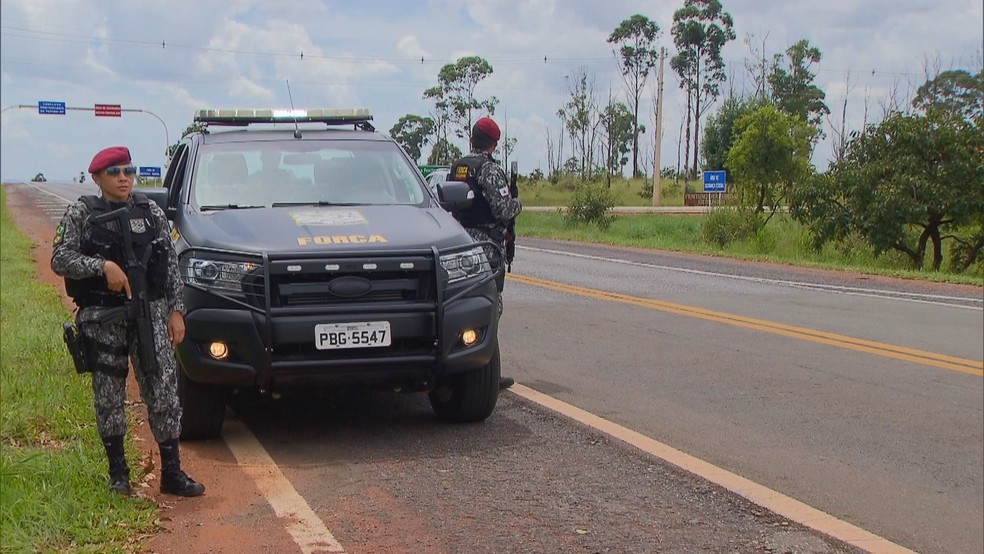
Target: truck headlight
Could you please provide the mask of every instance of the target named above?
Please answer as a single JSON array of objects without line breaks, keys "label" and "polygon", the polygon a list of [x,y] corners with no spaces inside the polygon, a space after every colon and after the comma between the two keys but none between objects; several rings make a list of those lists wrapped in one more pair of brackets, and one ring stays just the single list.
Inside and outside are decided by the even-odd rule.
[{"label": "truck headlight", "polygon": [[448,272],[449,278],[449,284],[471,278],[480,276],[491,272],[491,267],[483,247],[477,247],[466,251],[450,254],[440,256],[440,262],[443,268]]},{"label": "truck headlight", "polygon": [[260,267],[260,264],[252,262],[230,261],[190,257],[182,260],[181,266],[183,270],[183,275],[187,283],[203,287],[210,290],[239,293],[243,293],[242,282],[243,278],[250,274]]}]

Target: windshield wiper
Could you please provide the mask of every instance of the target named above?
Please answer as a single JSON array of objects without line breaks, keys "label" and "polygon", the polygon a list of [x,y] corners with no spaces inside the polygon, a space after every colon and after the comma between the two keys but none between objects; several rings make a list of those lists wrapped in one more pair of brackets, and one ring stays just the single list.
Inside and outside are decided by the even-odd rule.
[{"label": "windshield wiper", "polygon": [[272,204],[272,207],[303,206],[358,206],[363,204],[350,202],[332,202],[320,200],[321,201],[299,202],[276,202]]},{"label": "windshield wiper", "polygon": [[221,205],[210,205],[200,206],[201,211],[223,210],[232,209],[246,209],[263,208],[267,206],[262,205],[251,205],[229,204],[223,204]]}]

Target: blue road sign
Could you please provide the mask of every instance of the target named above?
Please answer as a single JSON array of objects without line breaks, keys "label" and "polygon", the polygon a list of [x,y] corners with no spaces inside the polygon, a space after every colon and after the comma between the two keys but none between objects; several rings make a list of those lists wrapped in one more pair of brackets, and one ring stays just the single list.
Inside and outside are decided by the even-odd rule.
[{"label": "blue road sign", "polygon": [[65,102],[49,101],[38,101],[38,110],[39,114],[43,114],[64,115],[66,112],[66,106]]},{"label": "blue road sign", "polygon": [[726,192],[726,171],[720,170],[722,171],[703,171],[703,180],[704,184],[703,189],[704,192]]},{"label": "blue road sign", "polygon": [[161,177],[161,167],[143,166],[139,166],[139,177]]}]

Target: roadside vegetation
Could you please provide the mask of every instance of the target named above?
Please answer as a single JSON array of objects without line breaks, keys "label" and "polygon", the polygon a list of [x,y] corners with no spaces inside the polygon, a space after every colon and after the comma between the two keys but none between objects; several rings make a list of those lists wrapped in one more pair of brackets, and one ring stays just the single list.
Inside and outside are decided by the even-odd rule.
[{"label": "roadside vegetation", "polygon": [[[120,497],[108,491],[106,457],[95,426],[89,376],[77,376],[61,337],[62,322],[71,318],[55,288],[38,280],[29,240],[14,226],[6,205],[6,192],[0,189],[0,314],[0,504],[0,552],[128,552],[137,550],[136,536],[155,530],[156,503],[145,499]],[[130,460],[137,459],[132,442],[127,445]]]},{"label": "roadside vegetation", "polygon": [[[658,216],[612,217],[612,206],[652,205],[651,175],[658,170],[663,178],[659,205],[679,206],[686,193],[702,191],[702,171],[725,171],[730,204],[698,220],[698,228],[662,247],[941,279],[980,282],[984,272],[984,72],[980,52],[963,68],[943,68],[940,59],[923,61],[925,82],[909,81],[909,91],[897,87],[884,98],[865,98],[864,121],[853,129],[848,124],[848,97],[859,76],[846,74],[847,92],[832,111],[825,91],[814,81],[823,59],[822,48],[806,39],[793,40],[782,52],[766,52],[766,40],[745,33],[748,57],[729,67],[722,55],[723,47],[739,35],[722,0],[684,0],[670,20],[656,21],[641,13],[629,15],[615,27],[605,41],[623,81],[618,89],[600,87],[586,67],[571,68],[564,78],[569,97],[556,109],[556,122],[545,124],[545,167],[528,168],[520,197],[528,205],[564,206],[564,227],[552,217],[528,213],[519,218],[520,232],[620,244],[664,244],[662,237],[645,236],[645,229],[694,225],[694,221],[666,223]],[[494,72],[491,63],[478,56],[465,56],[440,68],[436,85],[421,92],[432,105],[428,116],[407,113],[388,132],[419,163],[448,165],[465,151],[472,123],[486,113],[494,115],[499,99],[481,94],[478,86]],[[686,107],[679,121],[661,123],[680,128],[679,144],[655,148],[646,124],[653,121],[660,87],[652,89],[665,60],[685,95]],[[496,156],[508,169],[511,154],[521,147],[505,126]],[[832,151],[824,170],[813,166],[816,144],[829,137]],[[741,90],[728,80],[743,72]],[[675,150],[675,167],[662,161]]]},{"label": "roadside vegetation", "polygon": [[[963,70],[941,72],[918,88],[908,109],[896,102],[881,121],[854,132],[832,128],[838,139],[834,160],[826,171],[819,173],[810,161],[823,118],[829,111],[808,67],[820,60],[820,51],[802,40],[791,47],[760,80],[762,92],[746,98],[731,97],[709,118],[703,143],[703,169],[727,172],[730,203],[685,223],[672,216],[642,215],[613,219],[610,207],[651,204],[652,183],[644,174],[629,181],[613,175],[611,166],[590,169],[593,157],[574,159],[548,176],[531,174],[521,197],[527,205],[547,204],[564,207],[563,226],[537,214],[523,214],[518,231],[541,236],[673,249],[927,279],[984,284],[984,135],[984,69],[975,75]],[[680,170],[664,167],[660,199],[661,206],[680,205],[679,198],[699,185],[697,160]],[[656,227],[674,227],[666,239],[645,234]]]},{"label": "roadside vegetation", "polygon": [[[796,219],[786,210],[779,210],[765,226],[766,214],[756,213],[754,206],[735,205],[716,209],[705,215],[687,215],[639,213],[615,215],[611,208],[617,206],[651,207],[651,180],[647,178],[613,180],[611,189],[603,182],[581,182],[571,179],[560,180],[555,184],[545,180],[534,182],[524,178],[520,182],[520,198],[527,207],[555,207],[551,212],[525,210],[516,221],[519,236],[591,242],[605,244],[686,252],[820,268],[834,269],[907,278],[964,284],[984,285],[984,261],[979,258],[967,268],[963,268],[964,259],[955,254],[937,270],[914,268],[911,258],[903,252],[888,250],[878,253],[870,243],[853,234],[834,240],[825,241],[818,247],[811,228]],[[684,181],[662,180],[661,206],[681,206]],[[952,240],[949,246],[959,253],[960,243]],[[972,227],[964,231],[970,235]]]},{"label": "roadside vegetation", "polygon": [[[904,254],[887,253],[877,256],[861,243],[847,241],[826,244],[818,251],[812,247],[809,230],[786,214],[778,214],[763,231],[737,240],[728,240],[724,246],[719,246],[705,234],[705,228],[715,228],[709,222],[720,216],[672,215],[667,214],[623,215],[612,217],[610,225],[603,229],[597,225],[572,223],[563,212],[539,212],[525,211],[517,219],[517,236],[590,242],[612,245],[666,250],[786,264],[797,266],[833,269],[904,278],[984,286],[984,268],[977,266],[974,270],[961,272],[913,270]],[[516,270],[522,272],[523,261],[521,251],[516,258]],[[732,225],[725,221],[720,227],[732,229]]]}]

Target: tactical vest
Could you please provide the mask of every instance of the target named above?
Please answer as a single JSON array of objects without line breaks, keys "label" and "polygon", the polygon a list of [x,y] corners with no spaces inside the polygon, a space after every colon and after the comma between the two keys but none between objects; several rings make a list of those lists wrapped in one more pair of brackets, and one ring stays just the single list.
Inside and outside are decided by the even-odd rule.
[{"label": "tactical vest", "polygon": [[[145,195],[133,193],[134,202],[125,219],[129,222],[132,247],[135,255],[146,275],[149,300],[164,298],[167,269],[167,251],[159,241],[155,242],[158,233],[156,220],[150,207],[150,201]],[[112,261],[125,270],[125,251],[123,247],[123,237],[118,227],[121,219],[112,219],[100,224],[95,222],[95,218],[120,207],[119,203],[115,207],[103,198],[89,195],[78,198],[91,210],[82,228],[80,251],[85,256],[98,256],[108,261]],[[65,279],[66,291],[79,307],[97,306],[112,307],[122,306],[126,298],[125,292],[114,292],[109,289],[105,277],[101,275],[82,279]]]},{"label": "tactical vest", "polygon": [[484,156],[469,155],[457,160],[451,167],[447,180],[452,181],[460,181],[467,182],[474,193],[475,197],[470,208],[455,212],[455,216],[464,227],[477,227],[494,225],[496,221],[488,201],[485,197],[484,192],[478,182],[478,176],[481,169],[486,163],[493,163],[490,159]]}]

